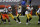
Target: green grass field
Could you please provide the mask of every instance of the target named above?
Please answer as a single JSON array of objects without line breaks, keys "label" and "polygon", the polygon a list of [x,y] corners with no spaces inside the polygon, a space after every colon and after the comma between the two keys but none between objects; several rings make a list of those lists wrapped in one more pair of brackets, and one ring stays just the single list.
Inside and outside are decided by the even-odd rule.
[{"label": "green grass field", "polygon": [[[37,16],[33,16],[31,22],[30,20],[31,24],[26,25],[26,19],[28,19],[24,16],[25,17],[20,17],[20,19],[22,23],[23,24],[19,24],[17,23],[13,20],[11,19],[13,18],[10,18],[11,22],[11,24],[8,24],[8,22],[5,24],[1,23],[3,24],[0,24],[0,27],[40,27],[40,25],[38,25],[38,17]],[[15,18],[16,18],[16,17],[15,16]]]}]

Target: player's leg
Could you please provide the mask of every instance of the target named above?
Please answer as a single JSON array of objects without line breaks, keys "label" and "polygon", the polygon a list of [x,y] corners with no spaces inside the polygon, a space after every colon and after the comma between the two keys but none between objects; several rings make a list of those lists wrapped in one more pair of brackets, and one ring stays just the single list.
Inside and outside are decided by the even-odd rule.
[{"label": "player's leg", "polygon": [[10,25],[10,20],[7,14],[5,14],[6,17]]},{"label": "player's leg", "polygon": [[14,17],[12,14],[8,14],[9,16],[17,22],[18,22]]},{"label": "player's leg", "polygon": [[27,15],[26,25],[29,21],[29,14],[25,14]]},{"label": "player's leg", "polygon": [[5,16],[6,15],[2,14],[2,19],[5,25],[6,21],[4,20],[6,20]]},{"label": "player's leg", "polygon": [[40,14],[39,17],[38,24],[40,24]]},{"label": "player's leg", "polygon": [[30,16],[29,21],[32,19],[32,15],[30,13],[29,16]]},{"label": "player's leg", "polygon": [[[1,23],[3,21],[4,22],[2,15],[1,16]],[[6,22],[6,19],[5,20]]]},{"label": "player's leg", "polygon": [[26,23],[27,24],[28,24],[30,16],[29,18],[29,14],[27,10],[25,13],[25,14],[27,18]]},{"label": "player's leg", "polygon": [[0,22],[1,24],[3,20],[4,23],[3,17],[2,19],[2,15],[0,15],[1,22]]},{"label": "player's leg", "polygon": [[19,18],[19,15],[18,13],[17,18],[19,22],[20,25],[21,22]]}]

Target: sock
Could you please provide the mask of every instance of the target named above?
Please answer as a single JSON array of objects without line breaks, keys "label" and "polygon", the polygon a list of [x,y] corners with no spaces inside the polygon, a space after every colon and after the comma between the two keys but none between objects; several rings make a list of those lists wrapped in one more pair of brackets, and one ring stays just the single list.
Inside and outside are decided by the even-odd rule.
[{"label": "sock", "polygon": [[9,22],[10,22],[9,18],[8,21]]},{"label": "sock", "polygon": [[0,20],[4,22],[4,20],[2,19]]},{"label": "sock", "polygon": [[29,18],[29,22],[31,19],[33,18]]},{"label": "sock", "polygon": [[39,17],[39,23],[40,21],[40,15]]},{"label": "sock", "polygon": [[14,20],[16,21],[15,17]]},{"label": "sock", "polygon": [[27,22],[29,21],[27,17],[26,23],[29,23]]},{"label": "sock", "polygon": [[20,20],[18,16],[17,18],[20,23]]},{"label": "sock", "polygon": [[5,21],[6,23],[6,18]]}]

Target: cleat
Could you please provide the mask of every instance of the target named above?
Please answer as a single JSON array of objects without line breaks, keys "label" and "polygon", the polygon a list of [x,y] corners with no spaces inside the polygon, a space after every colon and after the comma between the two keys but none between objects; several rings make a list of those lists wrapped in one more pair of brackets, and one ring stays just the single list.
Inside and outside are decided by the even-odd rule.
[{"label": "cleat", "polygon": [[5,24],[6,24],[6,22],[2,23]]},{"label": "cleat", "polygon": [[39,20],[38,23],[40,23]]},{"label": "cleat", "polygon": [[17,23],[19,22],[17,21],[16,21]]},{"label": "cleat", "polygon": [[39,24],[40,24],[39,20],[38,23]]},{"label": "cleat", "polygon": [[38,24],[40,24],[39,22]]},{"label": "cleat", "polygon": [[26,24],[28,24],[27,22]]},{"label": "cleat", "polygon": [[18,23],[21,24],[21,22]]}]

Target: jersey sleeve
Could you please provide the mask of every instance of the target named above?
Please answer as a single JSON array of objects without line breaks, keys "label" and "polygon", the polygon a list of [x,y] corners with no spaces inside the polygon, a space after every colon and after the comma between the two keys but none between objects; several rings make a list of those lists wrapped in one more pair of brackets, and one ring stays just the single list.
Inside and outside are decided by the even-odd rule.
[{"label": "jersey sleeve", "polygon": [[39,13],[39,10],[36,12]]}]

